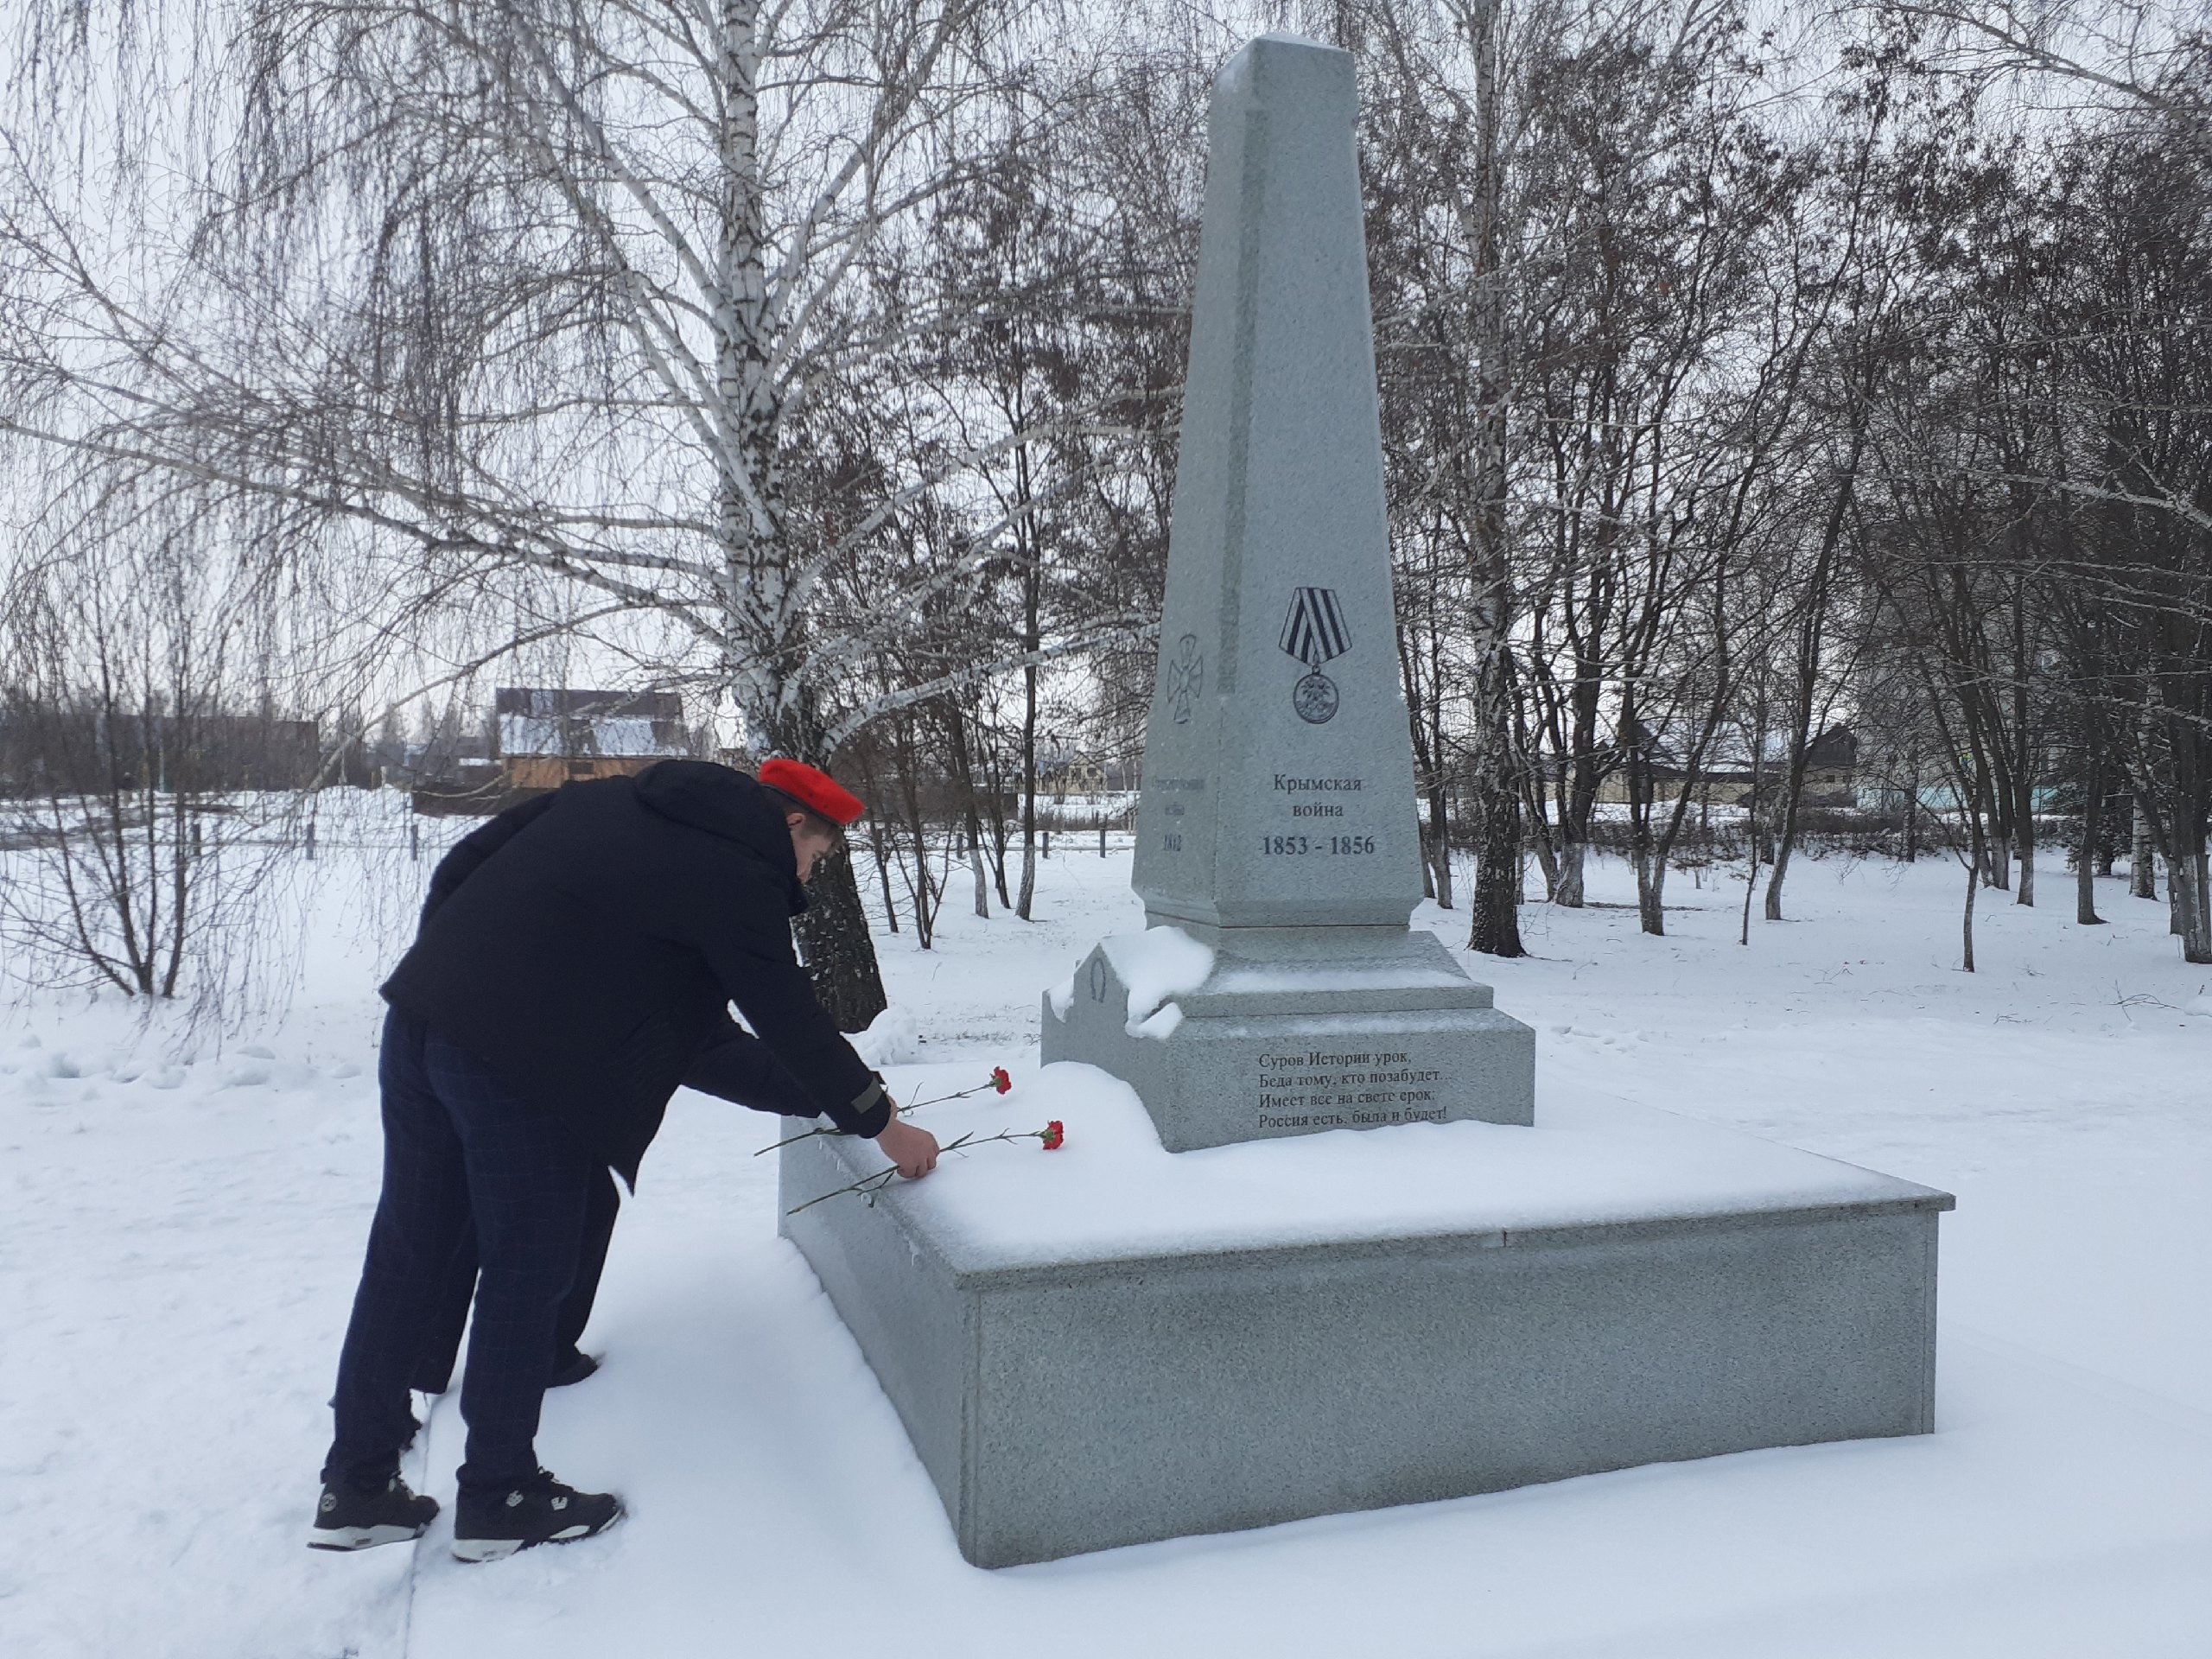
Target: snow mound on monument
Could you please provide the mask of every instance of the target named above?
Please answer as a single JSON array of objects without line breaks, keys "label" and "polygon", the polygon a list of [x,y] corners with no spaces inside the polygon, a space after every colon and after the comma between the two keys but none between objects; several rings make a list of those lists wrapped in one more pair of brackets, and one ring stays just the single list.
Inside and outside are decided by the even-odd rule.
[{"label": "snow mound on monument", "polygon": [[[1153,1018],[1170,999],[1198,990],[1212,971],[1216,952],[1178,927],[1162,925],[1138,933],[1109,936],[1098,942],[1128,993],[1128,1028],[1134,1034],[1165,1036],[1179,1020],[1160,1020]],[[1054,1015],[1065,1018],[1074,999],[1074,978],[1072,975],[1048,991]]]}]

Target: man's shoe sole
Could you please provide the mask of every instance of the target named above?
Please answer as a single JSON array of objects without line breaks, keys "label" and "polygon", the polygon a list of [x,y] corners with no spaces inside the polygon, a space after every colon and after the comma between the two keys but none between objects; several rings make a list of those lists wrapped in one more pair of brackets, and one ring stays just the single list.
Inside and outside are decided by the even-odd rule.
[{"label": "man's shoe sole", "polygon": [[479,1564],[505,1559],[526,1547],[521,1540],[466,1540],[455,1539],[450,1552],[454,1559],[464,1563]]},{"label": "man's shoe sole", "polygon": [[428,1529],[428,1522],[414,1527],[390,1524],[367,1527],[313,1529],[307,1544],[311,1548],[344,1552],[352,1551],[416,1539]]},{"label": "man's shoe sole", "polygon": [[505,1559],[522,1550],[539,1543],[563,1543],[603,1534],[623,1518],[625,1512],[619,1510],[598,1529],[582,1524],[563,1529],[541,1540],[528,1541],[508,1539],[466,1539],[456,1537],[450,1550],[454,1559],[465,1563],[478,1564]]}]

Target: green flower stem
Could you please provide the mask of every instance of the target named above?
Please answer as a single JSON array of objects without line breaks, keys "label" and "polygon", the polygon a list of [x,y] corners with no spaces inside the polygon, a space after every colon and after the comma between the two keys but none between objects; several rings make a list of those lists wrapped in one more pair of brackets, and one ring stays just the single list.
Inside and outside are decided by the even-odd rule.
[{"label": "green flower stem", "polygon": [[[963,1098],[996,1087],[994,1083],[987,1082],[968,1090],[915,1103],[899,1109],[896,1115],[902,1117],[923,1108]],[[785,1139],[757,1151],[754,1155],[759,1156],[810,1138],[844,1133],[834,1127],[817,1128]]]},{"label": "green flower stem", "polygon": [[[865,1194],[872,1207],[880,1192],[898,1176],[896,1166],[888,1166],[797,1206],[785,1213],[794,1215],[830,1198],[849,1194]],[[941,1155],[996,1142],[1030,1139],[1042,1140],[1046,1131],[1002,1131],[995,1135],[978,1138],[972,1131],[940,1147]]]}]

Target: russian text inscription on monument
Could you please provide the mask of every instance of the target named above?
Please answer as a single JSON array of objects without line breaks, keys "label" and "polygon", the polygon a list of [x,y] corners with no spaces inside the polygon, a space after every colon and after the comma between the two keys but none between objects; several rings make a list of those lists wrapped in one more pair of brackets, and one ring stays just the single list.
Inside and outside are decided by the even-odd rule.
[{"label": "russian text inscription on monument", "polygon": [[1256,1118],[1261,1131],[1293,1131],[1342,1127],[1367,1128],[1414,1122],[1444,1122],[1444,1069],[1424,1065],[1414,1047],[1349,1048],[1333,1046],[1300,1048],[1287,1046],[1261,1052],[1256,1059]]},{"label": "russian text inscription on monument", "polygon": [[1287,798],[1292,821],[1321,819],[1355,833],[1262,835],[1258,852],[1266,858],[1370,856],[1378,851],[1377,834],[1363,832],[1360,826],[1376,822],[1383,797],[1367,788],[1367,779],[1358,776],[1314,776],[1278,772],[1272,775],[1272,795]]}]

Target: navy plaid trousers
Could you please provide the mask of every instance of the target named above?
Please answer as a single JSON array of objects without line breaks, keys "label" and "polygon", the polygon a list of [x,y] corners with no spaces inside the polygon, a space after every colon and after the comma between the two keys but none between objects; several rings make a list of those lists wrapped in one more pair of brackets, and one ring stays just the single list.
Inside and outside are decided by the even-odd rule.
[{"label": "navy plaid trousers", "polygon": [[378,1068],[385,1146],[383,1185],[339,1368],[334,1440],[324,1468],[325,1480],[379,1486],[395,1472],[410,1417],[410,1382],[444,1299],[456,1252],[473,1224],[480,1268],[461,1403],[468,1433],[460,1482],[464,1490],[495,1491],[537,1471],[534,1443],[561,1306],[576,1274],[592,1184],[601,1167],[553,1113],[509,1090],[480,1061],[438,1036],[419,1018],[394,1007],[387,1014]]}]

